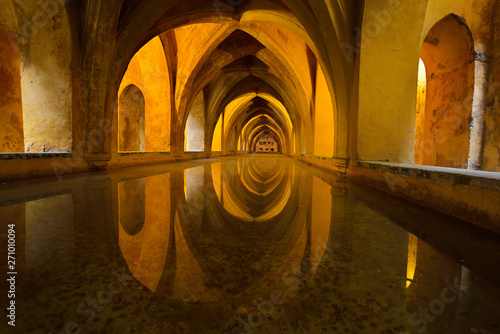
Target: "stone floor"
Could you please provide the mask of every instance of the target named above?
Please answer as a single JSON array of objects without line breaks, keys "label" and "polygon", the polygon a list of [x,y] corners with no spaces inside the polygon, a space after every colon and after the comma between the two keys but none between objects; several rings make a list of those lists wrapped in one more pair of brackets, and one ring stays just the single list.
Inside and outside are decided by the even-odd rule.
[{"label": "stone floor", "polygon": [[[0,237],[3,245],[7,242],[8,224],[16,224],[16,328],[5,327],[7,333],[354,333],[500,333],[500,237],[477,227],[361,186],[292,159],[277,155],[260,154],[132,168],[89,174],[69,175],[60,183],[55,177],[6,183],[0,187],[0,211],[3,221]],[[8,285],[2,279],[2,305],[7,305]],[[1,271],[10,272],[5,259]]]}]

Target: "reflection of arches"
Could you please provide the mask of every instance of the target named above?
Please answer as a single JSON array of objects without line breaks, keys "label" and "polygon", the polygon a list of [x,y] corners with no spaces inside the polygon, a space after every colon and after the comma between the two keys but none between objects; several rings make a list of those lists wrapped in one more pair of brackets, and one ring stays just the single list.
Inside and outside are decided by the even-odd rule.
[{"label": "reflection of arches", "polygon": [[134,85],[130,85],[125,88],[120,96],[119,105],[119,116],[120,120],[119,125],[119,133],[120,151],[145,151],[145,101],[144,96],[139,88]]},{"label": "reflection of arches", "polygon": [[0,24],[0,118],[3,122],[0,122],[0,152],[24,152],[23,116],[22,113],[21,82],[19,52],[16,36],[8,27]]},{"label": "reflection of arches", "polygon": [[170,202],[170,174],[163,174],[155,176],[123,182],[119,183],[119,220],[118,231],[120,248],[129,269],[134,277],[152,291],[156,291],[163,274],[169,248],[171,245],[170,241],[171,229],[170,205],[164,205]]},{"label": "reflection of arches", "polygon": [[436,24],[429,32],[422,47],[421,58],[424,62],[427,75],[427,88],[425,114],[422,121],[423,122],[422,165],[434,165],[446,167],[465,168],[468,158],[470,133],[469,124],[471,116],[474,81],[474,53],[472,36],[463,19],[453,15],[448,15]]}]

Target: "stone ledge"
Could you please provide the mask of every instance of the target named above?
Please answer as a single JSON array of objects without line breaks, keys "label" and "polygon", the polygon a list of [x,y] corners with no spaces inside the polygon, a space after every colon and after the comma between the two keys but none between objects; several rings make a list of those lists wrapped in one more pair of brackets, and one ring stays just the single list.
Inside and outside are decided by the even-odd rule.
[{"label": "stone ledge", "polygon": [[455,185],[466,185],[488,189],[500,190],[500,172],[494,172],[480,171],[452,168],[405,164],[374,161],[358,161],[357,166],[362,168],[403,175],[432,181],[449,183]]},{"label": "stone ledge", "polygon": [[0,160],[22,160],[41,159],[64,158],[71,158],[73,155],[73,153],[63,152],[43,152],[39,153],[0,153]]},{"label": "stone ledge", "polygon": [[[496,172],[484,172],[429,166],[420,166],[371,161],[359,161],[347,170],[347,178],[357,183],[400,197],[465,221],[500,234],[500,190],[500,181]],[[428,222],[422,221],[422,225]]]},{"label": "stone ledge", "polygon": [[126,156],[143,155],[171,155],[171,152],[150,152],[144,151],[146,152],[140,151],[135,151],[131,152],[118,152],[116,153],[120,156]]}]

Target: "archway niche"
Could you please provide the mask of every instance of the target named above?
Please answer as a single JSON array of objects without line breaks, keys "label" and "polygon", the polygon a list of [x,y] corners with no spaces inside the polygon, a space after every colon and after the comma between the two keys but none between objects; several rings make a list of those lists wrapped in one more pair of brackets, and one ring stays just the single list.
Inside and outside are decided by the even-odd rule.
[{"label": "archway niche", "polygon": [[144,95],[138,87],[134,85],[130,85],[125,88],[120,96],[119,103],[119,150],[123,152],[132,151],[145,151],[145,102]]},{"label": "archway niche", "polygon": [[333,100],[327,85],[326,79],[319,63],[318,62],[316,72],[315,101],[314,126],[314,156],[327,157],[331,158],[334,154],[334,135],[335,131],[334,122],[334,114],[336,111],[332,102]]},{"label": "archway niche", "polygon": [[[474,87],[474,46],[471,33],[464,20],[452,14],[447,16],[433,26],[424,41],[421,52],[421,60],[425,64],[426,78],[426,88],[425,109],[423,117],[417,117],[416,130],[417,138],[416,149],[421,151],[416,153],[416,164],[458,168],[467,168],[470,143],[470,132],[469,125],[471,120],[472,102]],[[422,132],[421,140],[418,136],[418,128]]]}]

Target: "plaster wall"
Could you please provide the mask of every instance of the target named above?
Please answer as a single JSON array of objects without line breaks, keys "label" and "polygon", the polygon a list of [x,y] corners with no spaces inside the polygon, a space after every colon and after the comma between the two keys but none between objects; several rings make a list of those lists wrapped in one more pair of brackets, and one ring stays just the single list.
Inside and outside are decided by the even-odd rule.
[{"label": "plaster wall", "polygon": [[48,3],[41,3],[38,7],[27,1],[15,1],[20,28],[19,35],[19,42],[21,66],[22,97],[25,152],[71,152],[73,147],[72,118],[73,109],[72,101],[73,97],[72,84],[72,51],[71,32],[67,14],[64,6],[52,6]]},{"label": "plaster wall", "polygon": [[21,82],[19,52],[16,36],[9,28],[4,25],[0,24],[0,120],[0,152],[24,152],[23,115],[22,111]]}]

